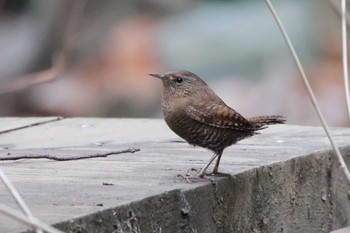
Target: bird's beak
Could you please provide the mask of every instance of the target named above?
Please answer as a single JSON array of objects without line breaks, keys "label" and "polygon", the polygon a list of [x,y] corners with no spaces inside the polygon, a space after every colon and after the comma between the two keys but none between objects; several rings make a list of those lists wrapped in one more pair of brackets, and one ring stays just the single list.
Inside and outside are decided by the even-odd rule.
[{"label": "bird's beak", "polygon": [[162,79],[166,76],[163,74],[148,74],[151,76],[159,79]]}]

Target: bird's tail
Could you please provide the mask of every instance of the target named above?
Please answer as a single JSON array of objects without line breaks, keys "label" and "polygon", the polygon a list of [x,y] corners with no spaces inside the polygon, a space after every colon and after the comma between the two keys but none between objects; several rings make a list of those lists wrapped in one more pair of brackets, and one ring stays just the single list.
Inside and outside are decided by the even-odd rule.
[{"label": "bird's tail", "polygon": [[259,129],[264,129],[266,125],[280,124],[284,124],[286,120],[287,119],[283,116],[277,115],[273,115],[271,116],[263,116],[251,117],[246,120],[248,120],[252,123],[253,123],[256,128]]}]

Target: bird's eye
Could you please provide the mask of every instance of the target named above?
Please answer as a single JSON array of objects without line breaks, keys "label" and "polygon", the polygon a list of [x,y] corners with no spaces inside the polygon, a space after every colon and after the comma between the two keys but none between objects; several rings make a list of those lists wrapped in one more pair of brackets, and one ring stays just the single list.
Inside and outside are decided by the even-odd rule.
[{"label": "bird's eye", "polygon": [[176,81],[177,83],[181,83],[183,80],[183,78],[181,77],[176,77]]}]

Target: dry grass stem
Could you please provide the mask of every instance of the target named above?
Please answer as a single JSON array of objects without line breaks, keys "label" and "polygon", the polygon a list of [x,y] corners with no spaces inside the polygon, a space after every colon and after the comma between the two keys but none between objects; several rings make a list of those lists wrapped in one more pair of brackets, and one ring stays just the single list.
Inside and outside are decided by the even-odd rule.
[{"label": "dry grass stem", "polygon": [[341,167],[344,173],[349,184],[350,184],[350,173],[340,152],[337,145],[334,140],[331,134],[328,126],[322,114],[317,101],[310,85],[307,78],[303,68],[288,35],[281,21],[270,0],[265,0],[278,26],[283,36],[292,55],[307,91],[313,106],[319,118],[327,136],[334,150],[339,161]]}]

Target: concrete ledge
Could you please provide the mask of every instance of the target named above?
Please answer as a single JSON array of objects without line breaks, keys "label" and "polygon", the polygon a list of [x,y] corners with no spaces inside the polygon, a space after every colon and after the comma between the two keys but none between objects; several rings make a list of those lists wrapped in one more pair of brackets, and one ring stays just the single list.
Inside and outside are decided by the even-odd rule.
[{"label": "concrete ledge", "polygon": [[[162,120],[132,119],[62,119],[60,120],[0,134],[0,147],[7,148],[0,151],[0,156],[34,153],[48,153],[63,156],[136,147],[141,149],[141,152],[96,159],[62,162],[43,160],[25,160],[14,162],[1,162],[0,166],[15,184],[28,204],[35,216],[67,232],[113,232],[117,233],[142,232],[172,233],[177,232],[225,233],[232,232],[326,232],[350,225],[349,220],[350,215],[349,188],[335,158],[330,154],[330,146],[321,128],[284,125],[272,127],[255,136],[229,148],[224,152],[221,169],[230,176],[215,178],[214,184],[206,180],[190,184],[175,176],[180,173],[184,174],[189,167],[201,168],[207,161],[211,154],[203,149],[195,149],[182,142],[166,127]],[[350,130],[342,128],[332,129],[348,163],[350,156]],[[24,232],[26,227],[8,219],[0,217],[0,232]],[[15,205],[5,190],[0,188],[0,201],[14,208]],[[107,182],[113,185],[102,185]]]},{"label": "concrete ledge", "polygon": [[[62,223],[55,225],[61,229],[68,232],[197,232],[209,233],[220,232],[297,232],[306,232],[310,233],[329,232],[334,229],[349,225],[350,210],[348,188],[337,163],[331,153],[324,151],[296,158],[287,161],[252,169],[230,177],[218,179],[215,184],[207,183],[193,189],[175,190],[141,200]],[[345,156],[350,157],[350,148],[348,147],[341,151]]]}]

